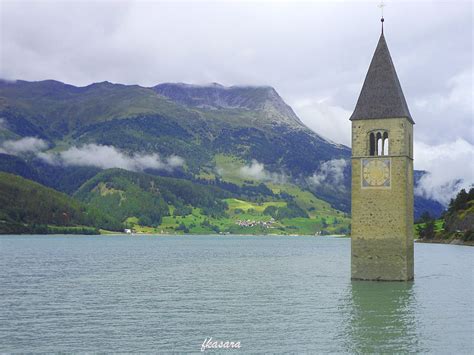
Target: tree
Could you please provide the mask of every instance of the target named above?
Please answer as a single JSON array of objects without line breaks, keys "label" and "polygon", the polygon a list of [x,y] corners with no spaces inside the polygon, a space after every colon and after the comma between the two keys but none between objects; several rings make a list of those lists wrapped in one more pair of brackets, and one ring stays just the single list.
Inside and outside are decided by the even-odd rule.
[{"label": "tree", "polygon": [[175,229],[178,231],[183,231],[185,233],[189,233],[189,230],[183,222],[181,222],[179,226]]},{"label": "tree", "polygon": [[465,241],[473,241],[474,239],[474,230],[472,229],[470,230],[468,230],[464,232],[462,239]]},{"label": "tree", "polygon": [[264,209],[263,214],[272,216],[272,217],[276,219],[277,217],[278,208],[276,206],[270,205]]},{"label": "tree", "polygon": [[188,215],[192,213],[192,209],[190,206],[184,205],[178,205],[173,212],[173,216],[184,216]]},{"label": "tree", "polygon": [[418,233],[421,239],[433,239],[435,236],[435,221],[431,219],[423,224],[420,224],[417,228]]},{"label": "tree", "polygon": [[432,219],[432,218],[428,211],[426,211],[420,216],[419,221],[419,223],[426,223]]},{"label": "tree", "polygon": [[462,189],[454,199],[451,199],[448,209],[448,213],[450,213],[461,210],[465,209],[468,207],[468,203],[469,201],[474,199],[474,188],[471,188],[468,194],[465,189]]},{"label": "tree", "polygon": [[321,227],[324,229],[328,227],[328,225],[326,219],[323,217],[321,220]]}]

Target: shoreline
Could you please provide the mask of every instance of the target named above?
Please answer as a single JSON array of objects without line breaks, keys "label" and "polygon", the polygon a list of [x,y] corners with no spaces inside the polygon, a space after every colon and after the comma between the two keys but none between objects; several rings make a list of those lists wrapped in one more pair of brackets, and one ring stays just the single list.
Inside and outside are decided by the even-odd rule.
[{"label": "shoreline", "polygon": [[[236,236],[241,237],[312,237],[317,238],[321,237],[340,238],[350,238],[350,235],[333,234],[335,235],[323,235],[301,234],[178,234],[156,233],[136,233],[132,234],[120,232],[107,232],[109,233],[91,234],[47,234],[31,234],[27,233],[23,234],[0,234],[0,237],[5,236],[68,236],[66,237],[75,236],[105,236],[103,237],[112,236],[119,236],[138,237],[142,236],[167,237],[195,237],[203,236],[222,237]],[[433,244],[441,244],[448,245],[467,246],[474,247],[474,241],[464,241],[461,239],[433,239],[429,240],[421,239],[415,239],[414,243]]]},{"label": "shoreline", "polygon": [[112,236],[127,236],[132,237],[149,236],[153,236],[160,237],[158,236],[174,237],[191,236],[189,237],[197,236],[207,236],[222,237],[235,236],[250,237],[254,236],[263,237],[312,237],[317,238],[321,237],[342,238],[350,238],[350,236],[344,235],[322,235],[300,234],[178,234],[156,233],[136,233],[132,234],[120,232],[110,232],[112,233],[89,234],[63,234],[59,233],[55,234],[33,234],[29,233],[19,234],[0,234],[0,238],[2,236],[105,236],[103,237]]},{"label": "shoreline", "polygon": [[177,236],[175,237],[184,236],[219,236],[223,237],[230,236],[266,236],[270,237],[283,236],[291,237],[295,236],[314,237],[326,237],[347,238],[351,237],[347,235],[337,234],[320,235],[306,234],[247,234],[243,233],[233,234],[232,233],[226,234],[180,234],[156,233],[136,233],[132,234],[122,233],[106,233],[101,235],[124,235],[133,237],[142,236]]},{"label": "shoreline", "polygon": [[469,246],[473,247],[474,245],[474,241],[464,241],[461,239],[433,239],[429,240],[423,239],[417,239],[414,241],[418,243],[433,244],[439,244],[452,245],[465,246]]}]

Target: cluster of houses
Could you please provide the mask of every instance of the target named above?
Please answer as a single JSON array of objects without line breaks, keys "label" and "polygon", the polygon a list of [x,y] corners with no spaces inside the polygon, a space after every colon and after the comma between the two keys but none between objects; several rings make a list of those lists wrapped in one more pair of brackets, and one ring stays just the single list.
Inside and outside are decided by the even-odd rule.
[{"label": "cluster of houses", "polygon": [[250,227],[261,226],[265,228],[272,228],[272,226],[275,222],[275,220],[276,219],[272,218],[268,221],[264,221],[246,220],[238,220],[237,219],[236,224],[242,227]]}]

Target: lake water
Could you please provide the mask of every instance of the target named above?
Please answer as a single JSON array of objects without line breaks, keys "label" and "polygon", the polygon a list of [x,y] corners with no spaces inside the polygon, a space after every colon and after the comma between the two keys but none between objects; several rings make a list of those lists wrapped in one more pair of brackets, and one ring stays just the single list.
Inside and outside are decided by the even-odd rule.
[{"label": "lake water", "polygon": [[178,236],[1,236],[0,241],[0,352],[76,352],[80,351],[125,352],[200,352],[205,337],[221,341],[240,341],[242,352],[400,352],[473,353],[473,270],[474,248],[439,244],[415,244],[415,281],[411,283],[350,282],[350,239],[318,237]]}]

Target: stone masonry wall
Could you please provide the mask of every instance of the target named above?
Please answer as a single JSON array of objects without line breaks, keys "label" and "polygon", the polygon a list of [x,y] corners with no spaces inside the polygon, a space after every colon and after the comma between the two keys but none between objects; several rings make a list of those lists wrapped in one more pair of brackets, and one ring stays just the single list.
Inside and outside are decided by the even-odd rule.
[{"label": "stone masonry wall", "polygon": [[[381,280],[411,280],[413,276],[413,163],[412,159],[413,149],[413,128],[406,118],[395,118],[363,121],[359,120],[352,122],[353,127],[352,187],[352,279]],[[381,129],[389,132],[389,156],[391,163],[391,182],[389,188],[362,188],[361,158],[369,156],[369,135],[371,130]]]}]

